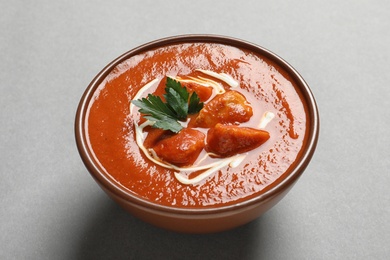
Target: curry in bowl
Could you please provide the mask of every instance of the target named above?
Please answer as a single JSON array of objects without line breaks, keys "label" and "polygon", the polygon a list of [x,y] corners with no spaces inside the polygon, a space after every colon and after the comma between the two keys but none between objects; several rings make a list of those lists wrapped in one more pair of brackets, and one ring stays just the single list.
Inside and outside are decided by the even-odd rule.
[{"label": "curry in bowl", "polygon": [[[270,191],[288,179],[290,174],[300,167],[305,168],[313,154],[318,134],[318,121],[315,103],[308,88],[302,88],[299,75],[286,70],[286,64],[272,58],[270,54],[252,50],[251,45],[226,43],[218,37],[185,37],[142,46],[128,55],[122,56],[105,69],[95,80],[83,98],[89,97],[83,104],[83,118],[77,128],[82,128],[84,145],[88,147],[89,156],[104,177],[105,181],[118,187],[120,191],[151,204],[172,209],[208,209],[223,208],[243,203]],[[91,170],[90,161],[87,166]]]}]

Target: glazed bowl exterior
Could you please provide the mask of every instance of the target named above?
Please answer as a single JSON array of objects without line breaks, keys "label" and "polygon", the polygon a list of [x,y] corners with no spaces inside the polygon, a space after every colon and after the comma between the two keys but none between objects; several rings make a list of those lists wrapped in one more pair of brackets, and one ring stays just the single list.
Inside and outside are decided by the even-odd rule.
[{"label": "glazed bowl exterior", "polygon": [[[123,208],[136,217],[150,224],[173,231],[189,233],[207,233],[223,231],[243,225],[257,218],[276,204],[285,196],[305,170],[313,155],[317,144],[319,133],[319,118],[317,105],[309,87],[297,71],[279,56],[260,46],[238,39],[224,36],[210,35],[180,35],[157,40],[140,46],[125,53],[111,62],[94,78],[85,91],[81,99],[76,113],[75,126],[75,134],[77,147],[82,160],[92,177],[109,196]],[[276,63],[287,72],[296,83],[303,96],[303,102],[306,102],[308,116],[310,120],[309,132],[300,157],[291,172],[270,189],[256,196],[236,204],[211,208],[182,208],[159,205],[136,196],[120,185],[107,175],[93,156],[93,151],[87,141],[87,133],[85,125],[87,109],[95,91],[108,74],[120,63],[135,55],[158,47],[176,43],[188,43],[190,42],[202,42],[219,43],[246,49],[266,57]]]}]

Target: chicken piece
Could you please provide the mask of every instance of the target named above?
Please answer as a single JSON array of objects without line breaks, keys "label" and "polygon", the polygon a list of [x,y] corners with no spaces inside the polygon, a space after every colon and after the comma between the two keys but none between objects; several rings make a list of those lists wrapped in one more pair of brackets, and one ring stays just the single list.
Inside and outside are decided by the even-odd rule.
[{"label": "chicken piece", "polygon": [[178,133],[162,140],[157,142],[157,143],[153,148],[158,157],[165,161],[178,166],[188,166],[194,163],[205,146],[204,140],[205,138],[205,134],[197,130],[190,128],[184,128]]},{"label": "chicken piece", "polygon": [[196,92],[201,102],[205,102],[206,101],[211,97],[213,89],[212,87],[208,87],[204,86],[191,82],[181,82],[182,86],[186,87],[189,93]]},{"label": "chicken piece", "polygon": [[160,141],[173,135],[174,135],[174,133],[168,130],[158,129],[160,128],[154,128],[150,126],[149,126],[145,128],[145,131],[148,133],[144,141],[143,145],[147,148],[152,148]]},{"label": "chicken piece", "polygon": [[240,93],[236,91],[228,91],[224,93],[219,95],[203,106],[205,107],[201,110],[193,123],[196,127],[209,128],[214,126],[218,123],[226,124],[233,123],[239,123],[246,122],[250,119],[253,114],[252,108],[247,102],[245,97]]},{"label": "chicken piece", "polygon": [[249,151],[258,147],[267,141],[270,137],[269,133],[263,130],[246,127],[241,127],[233,125],[225,125],[217,123],[214,128],[210,128],[207,134],[207,145],[206,150],[215,154],[221,157],[228,157],[232,156],[236,154],[243,153]]}]

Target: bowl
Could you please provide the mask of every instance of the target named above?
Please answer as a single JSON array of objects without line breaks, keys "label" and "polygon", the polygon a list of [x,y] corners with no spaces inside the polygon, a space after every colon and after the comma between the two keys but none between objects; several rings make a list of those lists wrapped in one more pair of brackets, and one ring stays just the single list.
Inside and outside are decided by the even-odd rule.
[{"label": "bowl", "polygon": [[[316,147],[319,134],[319,117],[316,102],[308,85],[296,70],[279,56],[260,46],[237,38],[215,35],[181,35],[161,39],[150,42],[128,51],[111,62],[97,74],[86,89],[81,99],[76,113],[75,126],[75,135],[77,147],[82,160],[90,174],[100,187],[116,202],[123,208],[136,217],[155,226],[173,231],[187,233],[208,233],[224,231],[243,225],[254,220],[278,203],[294,185],[307,167],[312,157]],[[213,44],[235,48],[253,53],[265,60],[280,72],[292,85],[294,89],[299,95],[306,114],[304,134],[299,151],[291,164],[285,171],[259,191],[242,199],[223,204],[207,205],[172,205],[161,204],[157,200],[151,200],[141,196],[129,188],[124,186],[110,171],[113,169],[122,167],[121,161],[129,159],[127,157],[117,153],[115,149],[110,150],[110,146],[94,150],[89,131],[90,125],[89,120],[91,107],[98,94],[103,97],[109,96],[111,92],[105,92],[104,86],[120,75],[124,71],[130,71],[136,69],[137,63],[127,62],[132,59],[139,60],[149,51],[166,46],[186,44],[192,45],[200,43]],[[98,114],[101,121],[110,120],[115,124],[115,119],[102,108]],[[113,167],[106,167],[103,162],[103,157],[110,161],[117,161]],[[130,94],[123,93],[118,99],[118,105]],[[153,183],[147,185],[139,183],[132,186],[143,185],[154,190]],[[128,156],[132,157],[131,150],[138,149],[134,147],[126,147],[130,151]],[[129,131],[124,121],[123,132]],[[112,143],[117,139],[122,138],[121,143],[125,142],[125,137],[117,137]],[[113,105],[106,109],[115,110],[115,105]],[[127,169],[128,171],[137,173],[136,169]],[[142,80],[142,75],[134,74],[138,77]],[[129,103],[134,96],[127,98]],[[179,57],[182,52],[178,52]]]}]

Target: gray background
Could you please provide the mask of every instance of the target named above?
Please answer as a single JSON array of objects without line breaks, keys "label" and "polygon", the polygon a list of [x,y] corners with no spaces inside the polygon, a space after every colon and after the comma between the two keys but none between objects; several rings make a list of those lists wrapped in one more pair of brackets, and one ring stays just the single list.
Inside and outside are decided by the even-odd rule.
[{"label": "gray background", "polygon": [[[339,1],[148,1],[0,1],[0,174],[0,259],[359,259],[390,259],[390,158],[390,22],[390,1]],[[281,203],[252,223],[230,231],[211,235],[185,235],[162,230],[139,221],[114,204],[97,185],[82,164],[75,145],[73,127],[75,112],[82,93],[94,76],[109,62],[121,54],[144,43],[163,37],[190,33],[212,33],[240,38],[265,47],[281,56],[297,69],[310,85],[319,105],[321,120],[320,140],[313,160],[298,183]]]}]

